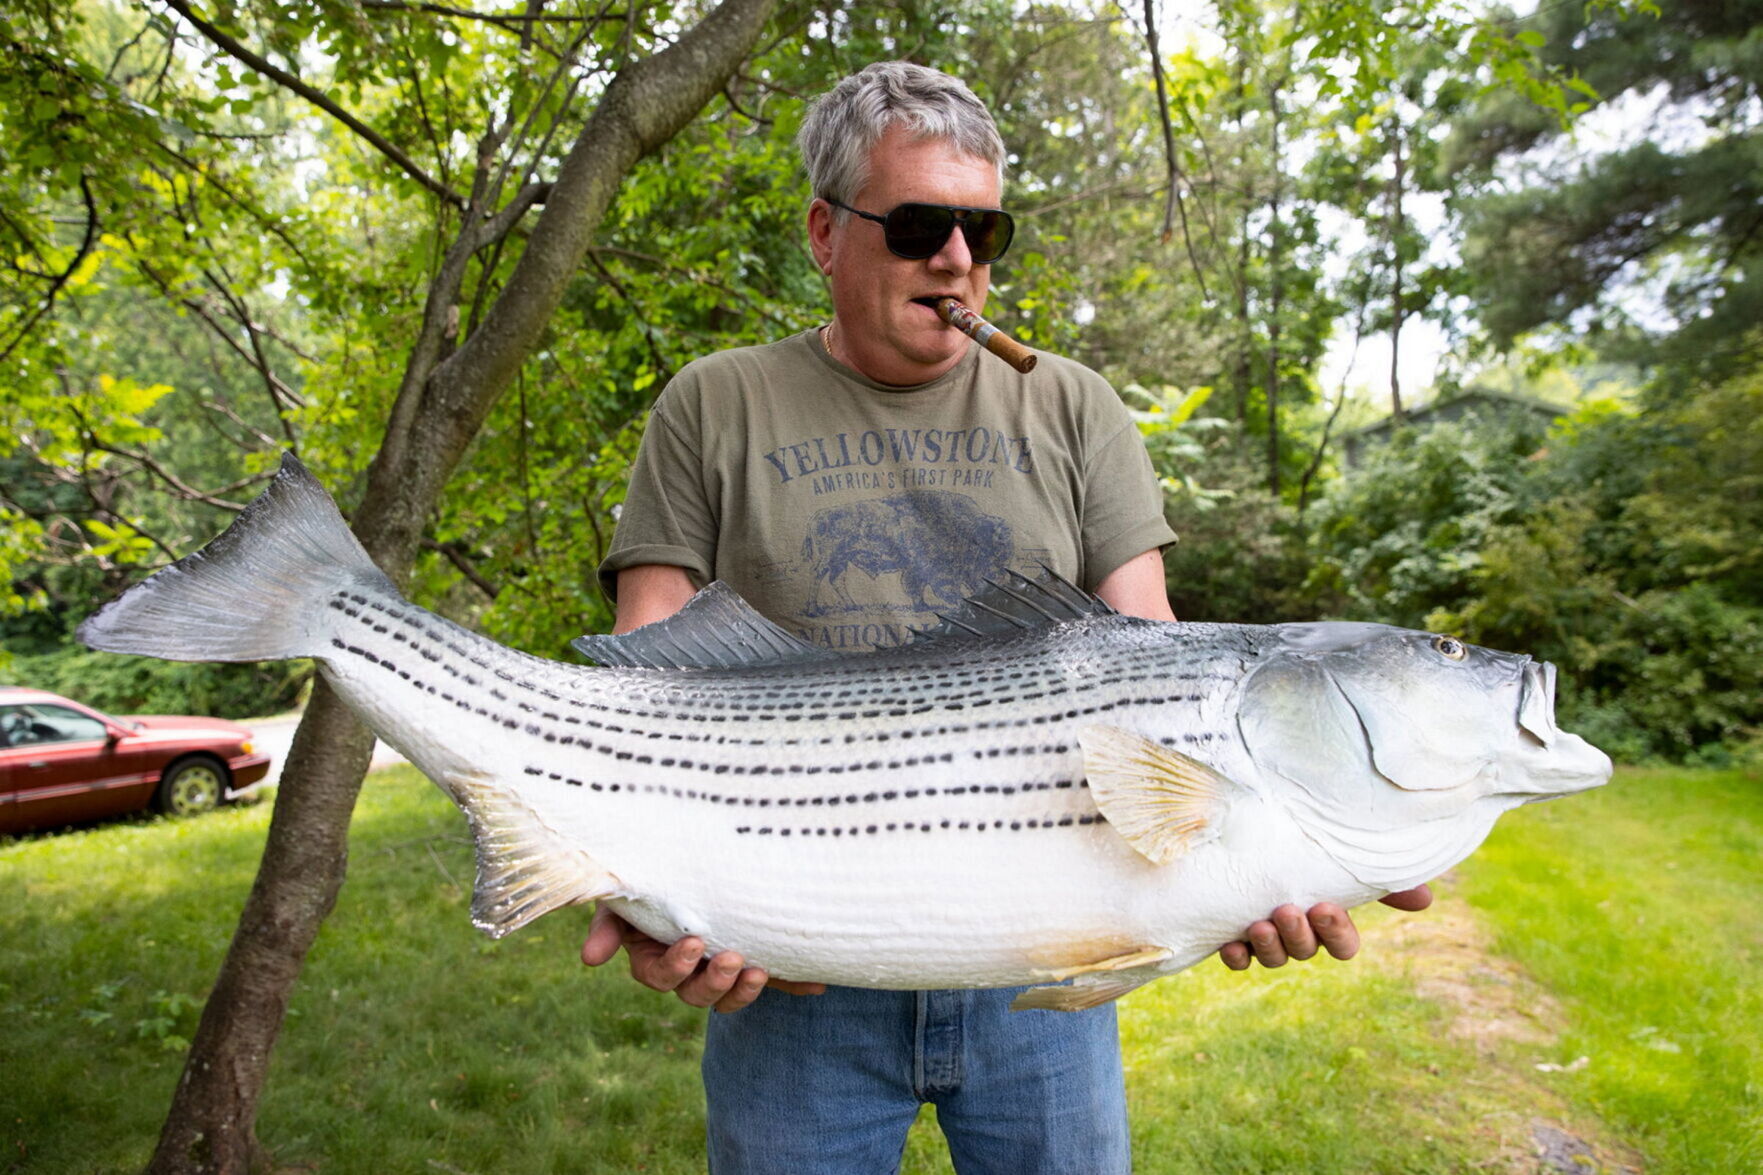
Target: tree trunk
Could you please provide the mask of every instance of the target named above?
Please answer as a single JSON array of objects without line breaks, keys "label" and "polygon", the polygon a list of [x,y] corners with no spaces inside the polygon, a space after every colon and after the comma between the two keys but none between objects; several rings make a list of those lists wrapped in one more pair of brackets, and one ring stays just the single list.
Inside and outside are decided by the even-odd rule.
[{"label": "tree trunk", "polygon": [[1281,264],[1281,236],[1280,205],[1282,194],[1279,89],[1278,82],[1270,81],[1268,88],[1268,106],[1271,138],[1272,182],[1269,199],[1269,259],[1270,281],[1266,394],[1268,421],[1267,457],[1270,494],[1277,500],[1281,492],[1281,475],[1279,461],[1279,440],[1280,346],[1283,287]]},{"label": "tree trunk", "polygon": [[1393,122],[1394,176],[1392,186],[1391,233],[1392,311],[1391,344],[1392,350],[1389,374],[1392,414],[1397,424],[1403,421],[1404,415],[1399,376],[1399,356],[1400,338],[1404,320],[1402,243],[1403,233],[1403,193],[1405,178],[1402,131],[1398,117]]},{"label": "tree trunk", "polygon": [[[563,163],[519,262],[481,325],[449,356],[426,336],[447,316],[428,314],[352,525],[368,552],[395,581],[408,577],[425,524],[460,456],[537,341],[627,171],[683,127],[721,88],[755,42],[774,0],[727,0],[664,52],[626,67],[610,85]],[[278,793],[259,873],[200,1021],[148,1172],[244,1174],[265,1162],[254,1134],[255,1117],[272,1050],[303,962],[345,879],[348,822],[370,757],[372,738],[320,681],[294,741]],[[429,292],[430,310],[450,304],[455,290],[444,273]]]}]

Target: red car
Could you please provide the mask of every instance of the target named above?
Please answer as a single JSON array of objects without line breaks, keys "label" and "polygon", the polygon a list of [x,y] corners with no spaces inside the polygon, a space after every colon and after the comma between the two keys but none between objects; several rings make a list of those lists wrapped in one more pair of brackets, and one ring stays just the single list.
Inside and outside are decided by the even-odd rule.
[{"label": "red car", "polygon": [[151,805],[163,812],[184,815],[205,811],[247,792],[268,773],[270,757],[255,752],[249,729],[226,720],[200,717],[138,716],[115,718],[46,691],[0,687],[0,834],[57,826],[140,810]]}]

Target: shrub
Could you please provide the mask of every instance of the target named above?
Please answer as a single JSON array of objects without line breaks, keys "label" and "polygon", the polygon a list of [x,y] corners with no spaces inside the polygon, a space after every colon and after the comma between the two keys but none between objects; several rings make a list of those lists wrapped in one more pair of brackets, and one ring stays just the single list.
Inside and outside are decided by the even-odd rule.
[{"label": "shrub", "polygon": [[252,718],[278,713],[294,707],[312,672],[310,661],[226,665],[161,661],[153,658],[94,653],[73,649],[44,654],[12,656],[4,672],[10,683],[53,691],[114,714],[143,713],[199,714],[228,718]]}]

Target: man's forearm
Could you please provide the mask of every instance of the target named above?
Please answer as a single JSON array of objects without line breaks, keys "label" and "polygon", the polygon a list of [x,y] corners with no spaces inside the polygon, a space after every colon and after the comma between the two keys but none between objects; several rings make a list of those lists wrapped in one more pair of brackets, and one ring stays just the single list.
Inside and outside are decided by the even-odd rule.
[{"label": "man's forearm", "polygon": [[667,618],[680,610],[692,598],[696,590],[684,568],[668,565],[643,564],[620,570],[617,574],[617,595],[614,634],[622,633]]}]

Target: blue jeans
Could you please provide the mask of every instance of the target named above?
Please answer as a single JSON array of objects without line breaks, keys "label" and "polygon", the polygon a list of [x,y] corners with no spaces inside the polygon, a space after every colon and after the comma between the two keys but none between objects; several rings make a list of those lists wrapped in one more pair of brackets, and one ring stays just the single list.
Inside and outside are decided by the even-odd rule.
[{"label": "blue jeans", "polygon": [[708,1106],[709,1165],[713,1175],[876,1175],[897,1172],[909,1127],[923,1102],[933,1103],[959,1175],[1114,1175],[1130,1171],[1130,1151],[1114,1005],[1078,1012],[1007,1010],[1018,990],[900,992],[832,987],[824,995],[799,997],[767,988],[755,1003],[738,1012],[710,1016],[702,1067]]}]

